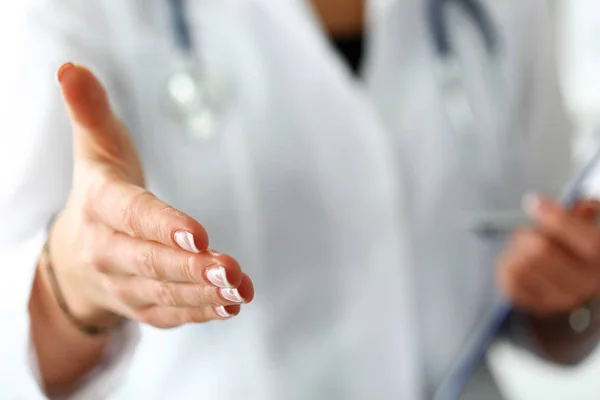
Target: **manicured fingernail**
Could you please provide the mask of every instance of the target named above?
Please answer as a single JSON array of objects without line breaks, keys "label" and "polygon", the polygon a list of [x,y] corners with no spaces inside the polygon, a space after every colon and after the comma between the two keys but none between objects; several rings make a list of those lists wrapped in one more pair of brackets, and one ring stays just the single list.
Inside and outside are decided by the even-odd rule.
[{"label": "manicured fingernail", "polygon": [[227,278],[227,273],[225,267],[218,265],[214,265],[216,266],[209,267],[206,272],[206,276],[209,281],[214,285],[220,288],[233,288],[233,285],[230,284]]},{"label": "manicured fingernail", "polygon": [[60,83],[62,80],[66,71],[74,67],[74,64],[70,62],[68,62],[64,64],[57,70],[56,77],[56,81],[59,86],[60,86]]},{"label": "manicured fingernail", "polygon": [[215,307],[215,311],[220,317],[225,318],[229,318],[233,315],[226,310],[224,306],[217,306],[219,307]]},{"label": "manicured fingernail", "polygon": [[193,235],[189,232],[185,231],[178,231],[174,234],[174,238],[177,244],[183,249],[190,252],[200,253],[195,244]]},{"label": "manicured fingernail", "polygon": [[539,196],[533,193],[529,193],[523,197],[522,204],[522,206],[525,212],[530,215],[535,215],[537,212],[539,208],[541,201]]},{"label": "manicured fingernail", "polygon": [[236,303],[243,303],[244,299],[239,295],[238,289],[234,288],[225,288],[227,289],[222,289],[220,290],[222,297],[229,301]]}]

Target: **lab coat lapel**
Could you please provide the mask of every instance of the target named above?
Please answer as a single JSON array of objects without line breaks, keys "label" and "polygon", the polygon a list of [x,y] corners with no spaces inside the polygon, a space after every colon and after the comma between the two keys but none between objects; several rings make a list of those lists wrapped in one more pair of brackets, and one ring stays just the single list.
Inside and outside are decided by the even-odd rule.
[{"label": "lab coat lapel", "polygon": [[[473,170],[465,170],[455,138],[456,133],[449,130],[436,73],[436,56],[433,50],[426,20],[425,1],[400,0],[396,1],[375,0],[380,7],[374,7],[372,18],[384,23],[374,23],[372,58],[366,73],[369,91],[386,125],[392,133],[406,187],[403,193],[408,210],[405,214],[410,229],[416,266],[416,287],[419,294],[419,327],[420,351],[431,392],[444,376],[462,347],[489,311],[493,300],[491,294],[494,289],[492,274],[494,256],[502,246],[499,242],[487,243],[479,240],[463,228],[467,211],[483,210],[494,205],[483,202],[484,197],[501,198],[502,191],[487,193],[473,181]],[[484,88],[473,88],[477,94],[483,94]],[[505,182],[505,188],[515,188],[510,182]],[[511,209],[515,207],[508,203],[499,205]],[[469,54],[478,60],[481,55]]]},{"label": "lab coat lapel", "polygon": [[[295,229],[313,232],[313,251],[319,252],[332,263],[322,270],[331,279],[340,279],[351,287],[359,283],[364,296],[342,301],[332,317],[337,339],[334,343],[322,335],[300,340],[292,330],[313,329],[301,321],[304,325],[275,326],[274,346],[286,336],[303,349],[305,356],[294,359],[288,367],[299,373],[296,384],[301,384],[301,376],[325,372],[335,360],[348,360],[347,368],[362,369],[353,385],[359,390],[359,376],[380,383],[381,397],[418,398],[419,382],[414,330],[410,321],[414,321],[413,304],[412,266],[405,226],[403,198],[389,133],[385,130],[364,91],[353,79],[343,63],[333,53],[303,1],[259,0],[249,10],[270,75],[271,110],[276,116],[269,128],[277,133],[261,146],[277,146],[278,166],[289,173],[287,180],[295,180],[295,187],[288,187],[295,194],[299,184],[307,187],[295,198],[290,198],[284,215],[271,214],[275,207],[268,209],[275,227],[295,214]],[[292,260],[288,256],[285,280],[289,285],[285,294],[293,293],[310,266],[303,264],[303,256],[299,255]],[[267,180],[281,171],[273,171],[272,164],[258,165],[258,175]],[[372,307],[373,298],[380,304],[393,304],[394,312],[376,317],[381,311]],[[303,216],[314,212],[323,216],[317,225],[309,226]],[[381,361],[390,369],[369,365],[369,360],[381,350]],[[275,298],[278,287],[267,285],[261,288]],[[310,278],[313,294],[322,290],[317,282]],[[320,358],[319,366],[310,366],[313,355]],[[282,311],[288,313],[295,306],[292,300]],[[355,364],[362,353],[366,362],[361,366]],[[311,211],[311,202],[317,202],[321,209]],[[285,261],[273,259],[268,264],[282,265]],[[326,313],[330,305],[321,305],[322,312]],[[372,347],[373,337],[377,337],[378,346]],[[272,271],[273,278],[285,271]],[[294,282],[289,278],[302,271]],[[298,165],[303,165],[302,171],[295,171]]]}]

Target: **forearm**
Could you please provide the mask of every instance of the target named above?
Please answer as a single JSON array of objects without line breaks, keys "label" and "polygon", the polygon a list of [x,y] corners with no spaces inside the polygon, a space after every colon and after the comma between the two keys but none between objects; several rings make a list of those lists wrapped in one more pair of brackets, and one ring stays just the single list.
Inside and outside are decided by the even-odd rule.
[{"label": "forearm", "polygon": [[79,331],[64,314],[60,308],[49,283],[47,276],[38,267],[33,285],[29,305],[31,335],[35,348],[41,378],[47,393],[51,395],[72,389],[84,375],[90,371],[100,362],[105,347],[108,341],[107,336],[88,336]]}]

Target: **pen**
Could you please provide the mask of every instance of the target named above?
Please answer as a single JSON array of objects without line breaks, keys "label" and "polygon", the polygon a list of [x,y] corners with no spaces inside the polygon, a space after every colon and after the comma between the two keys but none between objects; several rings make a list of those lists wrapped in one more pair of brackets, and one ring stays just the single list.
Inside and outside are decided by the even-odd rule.
[{"label": "pen", "polygon": [[504,235],[519,229],[531,228],[534,226],[533,222],[525,213],[513,212],[508,212],[504,213],[493,213],[471,216],[468,220],[468,230],[478,235],[487,236]]},{"label": "pen", "polygon": [[[505,235],[520,229],[530,229],[535,227],[534,221],[524,213],[491,213],[470,217],[468,229],[475,234],[483,236],[488,236]],[[600,227],[600,219],[596,221],[596,226]]]}]

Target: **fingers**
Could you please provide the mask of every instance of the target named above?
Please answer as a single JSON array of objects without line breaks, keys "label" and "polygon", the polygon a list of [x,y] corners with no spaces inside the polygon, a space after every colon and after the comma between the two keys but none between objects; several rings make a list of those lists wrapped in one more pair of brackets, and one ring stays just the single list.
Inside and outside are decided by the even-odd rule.
[{"label": "fingers", "polygon": [[254,296],[254,289],[250,278],[244,274],[238,288],[218,288],[206,285],[164,282],[138,277],[131,277],[111,276],[108,281],[110,292],[126,304],[136,309],[152,306],[194,308],[209,305],[218,307],[222,306],[246,304],[252,301]]},{"label": "fingers", "polygon": [[241,308],[238,304],[233,306],[223,306],[215,307],[209,306],[194,308],[174,308],[151,306],[138,311],[135,316],[141,322],[160,328],[167,329],[190,323],[202,323],[214,320],[222,320],[231,318],[239,314]]},{"label": "fingers", "polygon": [[238,287],[242,279],[242,271],[236,260],[230,256],[209,252],[205,252],[196,254],[169,247],[159,243],[137,239],[118,232],[107,235],[106,241],[93,250],[97,254],[89,258],[97,269],[105,273],[140,276],[146,278],[166,282],[189,283],[196,283],[224,288]]},{"label": "fingers", "polygon": [[167,205],[139,186],[143,180],[136,154],[129,135],[112,111],[105,91],[98,79],[88,69],[70,64],[65,64],[57,74],[67,109],[74,126],[75,158],[77,167],[77,160],[100,162],[114,173],[106,173],[88,196],[85,208],[90,217],[99,219],[115,230],[126,233],[134,237],[155,241],[192,252],[198,252],[206,249],[208,245],[207,235],[203,227],[193,219]]},{"label": "fingers", "polygon": [[192,218],[168,205],[143,188],[121,181],[107,180],[104,184],[100,185],[92,197],[87,207],[91,218],[101,221],[115,230],[140,239],[158,242],[170,247],[177,248],[196,253],[206,250],[208,246],[208,235],[203,226]]},{"label": "fingers", "polygon": [[[568,299],[560,293],[560,288],[547,280],[542,276],[532,275],[522,281],[519,289],[509,293],[504,293],[510,298],[512,305],[522,312],[543,316],[548,316],[570,310],[564,306]],[[558,296],[552,295],[552,293],[557,294]]]},{"label": "fingers", "polygon": [[538,196],[534,196],[529,199],[526,205],[527,210],[543,233],[585,262],[591,263],[600,260],[600,231],[595,225],[585,221],[580,217],[572,215],[565,211],[553,201]]},{"label": "fingers", "polygon": [[74,129],[74,149],[76,157],[93,158],[118,158],[122,141],[123,128],[112,111],[105,91],[102,85],[92,73],[83,67],[67,63],[62,66],[57,73],[57,78],[62,92],[65,105]]},{"label": "fingers", "polygon": [[581,201],[569,212],[564,211],[559,205],[547,199],[536,196],[528,199],[525,205],[528,212],[536,222],[539,229],[517,232],[499,264],[498,277],[501,288],[513,303],[522,310],[544,315],[569,312],[593,297],[600,288],[600,232],[594,223],[598,213],[598,203],[593,201]]},{"label": "fingers", "polygon": [[582,264],[568,253],[537,232],[531,231],[523,231],[516,234],[511,246],[505,254],[500,263],[499,274],[500,285],[506,294],[516,306],[527,311],[539,313],[546,313],[562,311],[568,311],[576,307],[595,291],[596,286],[591,276],[597,275],[591,266]]},{"label": "fingers", "polygon": [[66,63],[60,67],[57,73],[57,77],[68,113],[72,121],[76,126],[85,130],[96,130],[99,128],[110,127],[114,121],[114,117],[112,113],[106,93],[102,85],[92,73],[84,67],[75,65],[71,63]]}]

